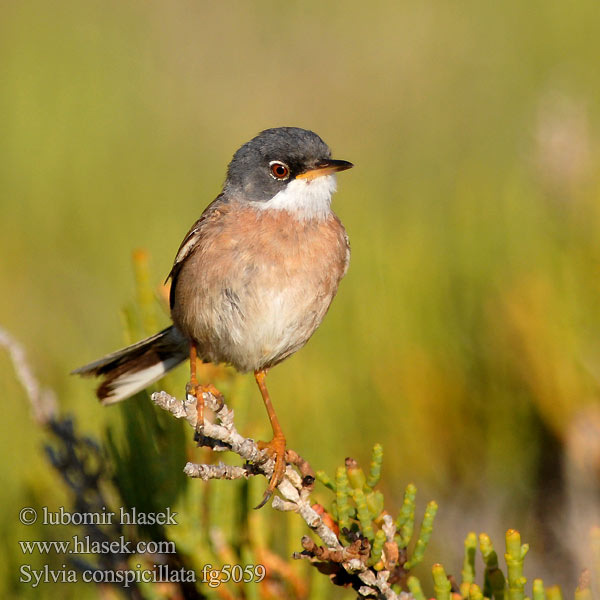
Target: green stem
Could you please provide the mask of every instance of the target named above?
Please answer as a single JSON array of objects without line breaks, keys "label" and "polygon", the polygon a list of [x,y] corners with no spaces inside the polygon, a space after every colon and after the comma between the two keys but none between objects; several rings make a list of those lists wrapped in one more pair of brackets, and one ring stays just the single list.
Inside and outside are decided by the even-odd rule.
[{"label": "green stem", "polygon": [[[464,542],[464,553],[463,568],[461,573],[462,577],[462,581],[460,588],[462,597],[465,598],[471,594],[470,590],[471,584],[474,584],[475,574],[475,560],[477,544],[477,537],[474,532],[470,532],[467,536]],[[477,585],[477,588],[481,594],[481,591]]]},{"label": "green stem", "polygon": [[397,541],[400,548],[407,548],[413,533],[414,525],[415,499],[417,490],[415,486],[411,483],[407,487],[405,491],[403,505],[396,521],[397,537]]},{"label": "green stem", "polygon": [[432,568],[432,572],[434,583],[434,592],[437,600],[451,600],[451,584],[447,577],[444,569],[441,564],[435,564]]},{"label": "green stem", "polygon": [[411,558],[407,560],[403,567],[405,570],[409,570],[418,564],[423,560],[424,554],[433,530],[433,524],[438,508],[437,502],[431,501],[427,505],[421,526],[418,539]]},{"label": "green stem", "polygon": [[525,595],[524,591],[524,587],[527,580],[523,575],[523,565],[525,556],[528,550],[528,544],[521,545],[521,538],[518,531],[510,529],[506,534],[506,548],[505,559],[507,564],[508,584],[508,590],[509,600],[524,600]]},{"label": "green stem", "polygon": [[367,486],[372,489],[377,485],[380,479],[383,456],[383,448],[381,444],[376,443],[373,448],[369,476],[367,480]]}]

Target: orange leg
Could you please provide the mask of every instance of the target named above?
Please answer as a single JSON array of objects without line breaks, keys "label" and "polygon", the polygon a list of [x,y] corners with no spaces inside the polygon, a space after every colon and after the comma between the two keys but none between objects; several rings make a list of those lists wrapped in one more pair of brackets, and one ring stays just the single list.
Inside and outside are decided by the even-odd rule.
[{"label": "orange leg", "polygon": [[265,382],[267,370],[259,370],[254,373],[256,381],[260,390],[269,418],[273,432],[273,439],[269,442],[263,442],[259,441],[258,445],[260,449],[267,449],[269,454],[275,458],[275,464],[274,471],[266,491],[261,502],[256,508],[260,508],[265,505],[271,496],[274,490],[281,482],[285,473],[286,463],[285,459],[286,447],[286,441],[282,430],[271,402]]},{"label": "orange leg", "polygon": [[190,343],[190,380],[188,388],[186,392],[193,394],[196,398],[197,404],[196,403],[197,413],[197,421],[196,430],[202,430],[204,425],[204,400],[202,394],[199,394],[199,386],[196,375],[197,371],[197,349],[195,343]]},{"label": "orange leg", "polygon": [[203,393],[211,393],[222,405],[223,401],[223,396],[213,384],[199,385],[197,378],[197,348],[193,341],[190,345],[190,380],[186,388],[186,394],[191,394],[196,397],[197,417],[196,432],[202,432],[204,425],[204,400]]}]

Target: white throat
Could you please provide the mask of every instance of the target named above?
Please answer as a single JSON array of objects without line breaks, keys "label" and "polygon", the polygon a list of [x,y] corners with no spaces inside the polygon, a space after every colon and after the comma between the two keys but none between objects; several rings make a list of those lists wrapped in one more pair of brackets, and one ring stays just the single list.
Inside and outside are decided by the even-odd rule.
[{"label": "white throat", "polygon": [[268,201],[257,203],[257,207],[263,210],[271,209],[278,210],[285,210],[293,214],[299,219],[316,219],[321,220],[326,218],[330,215],[331,196],[336,190],[336,178],[334,174],[320,176],[312,180],[304,179],[295,179],[289,182],[285,188]]}]

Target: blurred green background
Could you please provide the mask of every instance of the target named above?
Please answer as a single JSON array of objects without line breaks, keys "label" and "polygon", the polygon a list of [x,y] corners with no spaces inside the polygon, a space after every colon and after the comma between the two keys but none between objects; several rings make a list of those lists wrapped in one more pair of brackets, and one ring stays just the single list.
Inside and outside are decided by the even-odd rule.
[{"label": "blurred green background", "polygon": [[[352,246],[352,264],[326,319],[307,347],[269,374],[270,390],[290,445],[317,467],[331,471],[349,455],[365,462],[375,441],[385,445],[384,484],[390,508],[397,511],[406,482],[417,483],[422,503],[434,497],[441,506],[426,562],[443,561],[450,572],[459,572],[463,537],[471,528],[501,538],[504,529],[515,526],[532,545],[529,567],[548,581],[572,585],[585,559],[579,542],[597,513],[600,466],[600,242],[599,229],[600,23],[596,1],[575,2],[363,2],[60,1],[0,2],[0,290],[0,323],[24,343],[40,380],[57,391],[63,410],[75,414],[81,427],[99,435],[117,409],[98,406],[89,383],[68,376],[70,370],[124,343],[122,309],[135,296],[130,255],[137,247],[149,250],[154,288],[163,282],[183,234],[220,190],[228,161],[239,146],[264,128],[291,124],[315,130],[330,145],[336,158],[351,160],[357,168],[341,175],[333,206],[347,228]],[[0,352],[3,417],[0,444],[3,551],[19,561],[15,540],[33,535],[16,521],[17,511],[37,497],[54,506],[68,501],[39,451],[44,436],[32,426],[26,401],[4,352]],[[248,428],[266,437],[269,429],[260,398],[248,377]],[[4,564],[0,571],[0,589],[14,590],[16,572]]]}]

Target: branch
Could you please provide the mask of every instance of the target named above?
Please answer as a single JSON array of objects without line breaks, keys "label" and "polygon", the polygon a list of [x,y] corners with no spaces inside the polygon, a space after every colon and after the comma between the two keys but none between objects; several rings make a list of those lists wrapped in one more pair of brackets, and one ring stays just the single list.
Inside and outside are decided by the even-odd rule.
[{"label": "branch", "polygon": [[[277,488],[281,496],[273,497],[272,506],[276,510],[297,512],[313,532],[320,538],[325,546],[319,546],[306,535],[302,540],[303,552],[294,554],[294,558],[307,558],[321,570],[326,571],[341,585],[352,585],[362,597],[372,597],[390,600],[413,598],[407,593],[396,594],[388,581],[392,569],[375,570],[368,565],[371,546],[366,538],[355,539],[349,546],[344,546],[336,533],[328,525],[320,513],[324,512],[319,505],[311,502],[310,495],[314,486],[314,473],[308,462],[291,450],[286,450],[286,470],[284,478]],[[234,411],[207,391],[203,396],[205,406],[215,413],[215,423],[205,420],[202,430],[197,436],[198,445],[210,447],[215,451],[230,451],[241,457],[246,463],[242,466],[233,466],[222,463],[214,464],[199,464],[188,462],[183,470],[189,477],[205,479],[239,479],[261,474],[269,479],[273,472],[274,462],[252,439],[243,437],[237,430],[234,423]],[[151,398],[154,403],[177,418],[184,418],[194,429],[198,428],[196,398],[189,394],[185,400],[179,400],[162,391],[152,394]],[[393,541],[396,530],[390,517],[385,536]]]}]

